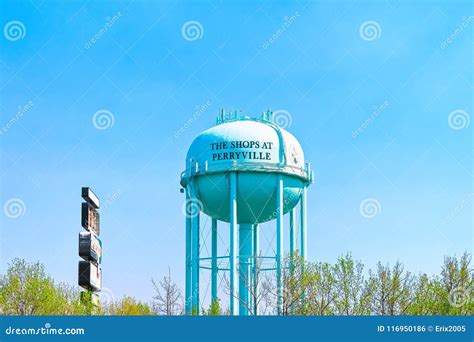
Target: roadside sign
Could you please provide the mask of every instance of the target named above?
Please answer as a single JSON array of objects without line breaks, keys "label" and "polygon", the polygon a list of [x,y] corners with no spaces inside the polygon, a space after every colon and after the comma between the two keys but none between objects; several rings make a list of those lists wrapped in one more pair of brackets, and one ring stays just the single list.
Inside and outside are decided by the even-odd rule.
[{"label": "roadside sign", "polygon": [[82,227],[88,231],[93,231],[96,235],[100,235],[100,215],[98,211],[93,206],[88,203],[83,202],[82,205],[81,223]]},{"label": "roadside sign", "polygon": [[80,286],[88,290],[95,291],[100,291],[102,287],[102,272],[100,266],[93,264],[95,263],[84,261],[79,261],[78,273],[79,285]]},{"label": "roadside sign", "polygon": [[102,285],[102,270],[100,266],[102,259],[102,242],[99,237],[100,231],[100,215],[98,211],[100,204],[98,196],[88,187],[82,187],[81,192],[82,198],[86,201],[81,204],[81,225],[88,232],[80,232],[78,244],[79,256],[85,261],[79,261],[78,268],[78,285],[89,291],[81,293],[81,296],[87,294],[91,296],[90,299],[93,305],[99,306],[98,295],[89,292],[97,292],[101,291]]},{"label": "roadside sign", "polygon": [[97,235],[91,232],[79,232],[79,256],[86,261],[93,261],[99,264],[101,263],[102,255],[102,243],[100,239],[99,239]]},{"label": "roadside sign", "polygon": [[98,196],[88,187],[83,187],[82,190],[82,198],[87,202],[92,205],[95,209],[99,209],[100,205],[100,202]]}]

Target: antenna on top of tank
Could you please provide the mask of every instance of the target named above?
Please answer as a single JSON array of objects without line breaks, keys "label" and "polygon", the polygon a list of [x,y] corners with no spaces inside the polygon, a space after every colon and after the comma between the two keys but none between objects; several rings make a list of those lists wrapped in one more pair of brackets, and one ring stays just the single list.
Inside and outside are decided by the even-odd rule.
[{"label": "antenna on top of tank", "polygon": [[269,109],[267,109],[266,116],[267,121],[272,122],[273,122],[273,112]]},{"label": "antenna on top of tank", "polygon": [[225,111],[224,108],[220,108],[219,113],[219,114],[216,120],[216,124],[219,124],[223,122],[224,120]]}]

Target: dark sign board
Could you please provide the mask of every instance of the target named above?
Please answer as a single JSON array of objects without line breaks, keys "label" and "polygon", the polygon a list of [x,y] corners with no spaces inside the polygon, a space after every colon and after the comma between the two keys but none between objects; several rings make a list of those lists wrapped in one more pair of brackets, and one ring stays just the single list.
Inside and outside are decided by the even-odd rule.
[{"label": "dark sign board", "polygon": [[79,256],[87,261],[93,261],[99,264],[101,263],[102,253],[102,243],[100,239],[94,233],[90,232],[79,232]]},{"label": "dark sign board", "polygon": [[95,209],[99,209],[100,205],[100,203],[99,199],[95,193],[88,187],[83,187],[82,190],[82,198],[87,202],[92,205]]},{"label": "dark sign board", "polygon": [[91,262],[83,261],[79,261],[78,274],[78,285],[88,290],[95,291],[100,291],[102,286],[102,272],[100,266],[95,265]]},{"label": "dark sign board", "polygon": [[82,208],[81,223],[82,227],[89,231],[91,231],[98,235],[100,234],[100,215],[98,211],[91,205],[88,203],[82,203]]}]

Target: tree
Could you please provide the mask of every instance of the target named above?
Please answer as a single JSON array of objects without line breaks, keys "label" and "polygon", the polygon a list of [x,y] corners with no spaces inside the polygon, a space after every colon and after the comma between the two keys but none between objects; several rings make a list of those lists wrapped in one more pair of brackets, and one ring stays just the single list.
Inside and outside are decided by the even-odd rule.
[{"label": "tree", "polygon": [[411,301],[413,278],[409,272],[404,273],[403,265],[399,262],[396,263],[392,269],[388,266],[383,266],[379,261],[376,272],[369,271],[370,276],[367,285],[369,294],[371,292],[371,310],[373,314],[380,315],[402,315],[407,314]]},{"label": "tree", "polygon": [[370,307],[369,305],[371,292],[366,290],[363,272],[363,264],[359,261],[355,261],[349,253],[344,256],[339,257],[333,269],[336,287],[336,295],[334,301],[335,313],[339,315],[366,315],[370,313]]},{"label": "tree", "polygon": [[172,281],[171,276],[170,267],[168,270],[168,276],[164,276],[158,283],[158,284],[152,279],[153,286],[156,293],[153,299],[153,305],[158,314],[165,315],[179,315],[183,313],[182,296],[181,292],[177,284]]},{"label": "tree", "polygon": [[213,316],[219,316],[223,314],[220,305],[220,300],[218,299],[214,300],[212,300],[210,305],[208,309],[206,311],[203,307],[202,311],[202,315]]},{"label": "tree", "polygon": [[104,313],[110,315],[130,316],[143,315],[151,315],[152,311],[148,304],[141,302],[134,298],[129,296],[126,296],[121,299],[106,305],[102,308]]},{"label": "tree", "polygon": [[459,260],[455,257],[445,257],[440,276],[429,277],[426,273],[418,276],[414,289],[413,299],[409,309],[409,314],[414,315],[472,315],[474,312],[474,304],[472,300],[474,298],[473,277],[473,271],[471,267],[471,255],[465,252]]},{"label": "tree", "polygon": [[[253,281],[250,281],[245,275],[243,276],[237,271],[237,275],[240,281],[241,280],[247,289],[249,299],[246,304],[237,294],[232,296],[237,299],[239,306],[244,305],[248,311],[249,315],[255,315],[257,309],[258,315],[262,314],[261,309],[265,315],[267,308],[274,305],[267,303],[271,295],[268,292],[270,288],[268,280],[270,278],[266,272],[262,272],[262,260],[259,256],[255,258],[255,264],[252,263],[249,271],[253,273],[254,277]],[[224,273],[222,279],[223,290],[225,294],[229,296],[231,295],[230,284],[230,280],[227,274]],[[221,310],[221,315],[230,315],[230,306],[225,310]]]},{"label": "tree", "polygon": [[442,315],[446,310],[446,304],[443,300],[443,288],[438,276],[431,278],[426,274],[421,274],[416,279],[413,286],[413,298],[408,310],[408,315]]},{"label": "tree", "polygon": [[[440,274],[431,276],[426,274],[415,276],[405,270],[399,261],[392,267],[378,263],[375,271],[369,270],[367,279],[364,278],[362,263],[353,259],[350,254],[340,256],[335,264],[325,262],[313,263],[307,262],[296,255],[292,260],[285,258],[282,268],[283,315],[464,315],[473,315],[474,308],[473,270],[471,266],[471,255],[466,253],[460,257],[445,257]],[[29,263],[21,259],[15,259],[10,263],[5,275],[0,275],[0,314],[9,315],[146,315],[157,313],[163,315],[175,315],[184,313],[181,292],[171,278],[171,272],[157,283],[152,279],[156,294],[153,298],[152,308],[147,304],[128,296],[109,304],[105,303],[98,307],[93,306],[90,293],[62,283],[56,284],[40,263]],[[275,273],[265,272],[258,279],[259,290],[255,293],[253,285],[248,288],[254,302],[259,304],[260,314],[277,314],[277,294]],[[216,315],[229,314],[229,309],[222,310],[220,300],[211,301],[209,309],[202,309],[202,315]]]},{"label": "tree", "polygon": [[45,273],[44,266],[38,262],[34,263],[28,263],[22,259],[14,259],[9,265],[6,275],[0,276],[0,306],[3,314],[14,315],[58,315],[75,313],[76,309],[71,302],[77,295],[66,286],[56,286],[51,278]]},{"label": "tree", "polygon": [[310,269],[310,274],[308,275],[312,280],[305,297],[305,301],[304,314],[309,315],[331,315],[335,313],[334,304],[337,295],[336,282],[334,274],[334,267],[330,264],[325,262],[323,263],[314,263]]},{"label": "tree", "polygon": [[469,315],[474,313],[474,304],[472,300],[474,297],[474,291],[473,270],[470,266],[471,260],[471,255],[467,253],[464,253],[459,260],[455,257],[445,257],[440,279],[441,288],[437,299],[444,304],[444,309],[442,314],[455,315]]},{"label": "tree", "polygon": [[[283,290],[282,315],[300,315],[304,314],[306,309],[305,304],[306,303],[305,298],[307,293],[315,284],[314,270],[314,265],[307,262],[297,254],[292,257],[288,256],[283,263],[282,272],[282,284]],[[276,292],[271,290],[271,287],[267,285],[268,293],[272,293],[275,301],[276,301]]]}]

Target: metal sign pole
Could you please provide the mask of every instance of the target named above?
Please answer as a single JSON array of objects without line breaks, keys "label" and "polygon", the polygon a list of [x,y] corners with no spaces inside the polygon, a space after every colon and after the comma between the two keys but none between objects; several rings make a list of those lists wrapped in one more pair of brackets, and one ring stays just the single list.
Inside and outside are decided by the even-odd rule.
[{"label": "metal sign pole", "polygon": [[98,211],[100,205],[100,201],[97,195],[88,187],[83,187],[81,193],[84,200],[81,206],[81,225],[87,231],[79,233],[79,255],[83,260],[79,261],[78,268],[78,285],[87,290],[81,294],[81,298],[88,308],[88,314],[92,314],[92,308],[99,308],[99,298],[97,293],[101,291],[102,285],[102,270],[100,266],[102,259],[102,243],[99,238],[100,232],[100,215]]}]

